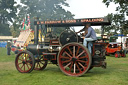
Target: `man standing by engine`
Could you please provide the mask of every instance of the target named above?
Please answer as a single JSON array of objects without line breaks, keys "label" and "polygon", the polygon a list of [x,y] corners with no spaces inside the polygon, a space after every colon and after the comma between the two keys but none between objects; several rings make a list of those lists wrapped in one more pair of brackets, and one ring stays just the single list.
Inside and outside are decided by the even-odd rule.
[{"label": "man standing by engine", "polygon": [[92,52],[91,48],[92,44],[91,42],[97,40],[96,34],[94,30],[91,26],[90,24],[86,24],[84,28],[78,32],[76,33],[83,32],[81,31],[86,31],[87,28],[88,33],[87,31],[87,35],[86,32],[85,32],[86,36],[85,34],[84,37],[83,45],[87,47],[87,41],[88,43],[88,49],[91,54]]}]

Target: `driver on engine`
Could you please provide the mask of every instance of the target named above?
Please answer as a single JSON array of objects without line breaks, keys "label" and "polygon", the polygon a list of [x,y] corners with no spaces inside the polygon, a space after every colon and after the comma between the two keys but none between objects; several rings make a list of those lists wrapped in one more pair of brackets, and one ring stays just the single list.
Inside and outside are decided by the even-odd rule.
[{"label": "driver on engine", "polygon": [[91,54],[92,52],[91,48],[92,44],[91,42],[97,40],[96,34],[94,30],[91,26],[90,24],[86,24],[84,28],[77,32],[78,33],[83,32],[81,31],[86,31],[82,34],[84,37],[83,45],[87,47],[87,41],[88,43],[88,49]]}]

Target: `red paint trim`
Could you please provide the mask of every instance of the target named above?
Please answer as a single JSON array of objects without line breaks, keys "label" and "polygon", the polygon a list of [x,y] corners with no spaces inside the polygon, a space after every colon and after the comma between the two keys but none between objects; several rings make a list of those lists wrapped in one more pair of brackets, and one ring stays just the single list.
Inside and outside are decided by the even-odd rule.
[{"label": "red paint trim", "polygon": [[[53,39],[55,40],[50,40],[50,45],[60,45],[59,42],[57,39]],[[57,42],[59,43],[51,43],[53,42]]]}]

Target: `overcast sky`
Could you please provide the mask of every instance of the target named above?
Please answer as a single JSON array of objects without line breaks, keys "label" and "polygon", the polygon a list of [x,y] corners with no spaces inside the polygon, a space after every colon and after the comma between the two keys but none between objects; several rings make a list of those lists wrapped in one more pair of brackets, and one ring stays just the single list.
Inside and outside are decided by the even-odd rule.
[{"label": "overcast sky", "polygon": [[[107,7],[103,2],[102,4],[102,0],[67,0],[67,4],[68,3],[70,7],[64,7],[65,9],[70,11],[70,12],[76,16],[74,17],[75,19],[80,18],[92,18],[99,17],[103,17],[108,15],[108,13],[116,13],[116,11],[115,10],[117,5],[116,5],[113,3],[112,2],[108,8]],[[19,2],[21,0],[15,0]],[[98,27],[93,27],[96,28]],[[80,29],[75,29],[78,30]]]},{"label": "overcast sky", "polygon": [[104,3],[102,3],[102,0],[67,0],[67,4],[68,2],[70,7],[64,7],[65,9],[71,11],[71,13],[75,14],[75,17],[73,18],[88,18],[99,17],[103,17],[107,15],[109,13],[116,13],[115,10],[116,5],[114,3],[110,4],[109,8],[108,9]]},{"label": "overcast sky", "polygon": [[[74,17],[75,19],[80,18],[92,18],[99,17],[103,17],[108,15],[108,13],[116,13],[116,11],[115,10],[117,5],[116,5],[113,3],[112,2],[108,8],[107,7],[103,2],[102,4],[102,0],[67,0],[67,4],[68,3],[70,7],[64,7],[65,9],[70,11],[70,12],[76,16]],[[81,29],[83,27],[75,27],[76,32],[77,31]],[[100,28],[100,26],[96,26],[98,27],[92,27],[95,28]]]}]

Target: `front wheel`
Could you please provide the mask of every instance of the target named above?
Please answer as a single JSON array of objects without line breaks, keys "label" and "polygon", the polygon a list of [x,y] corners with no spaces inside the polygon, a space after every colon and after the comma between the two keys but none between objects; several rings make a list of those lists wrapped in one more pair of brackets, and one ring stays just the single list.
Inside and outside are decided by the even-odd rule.
[{"label": "front wheel", "polygon": [[63,47],[59,53],[58,56],[58,64],[60,68],[61,71],[65,74],[71,76],[80,76],[87,72],[91,65],[91,62],[92,60],[89,52],[88,49],[81,44],[77,43],[71,43],[67,44],[64,46]]},{"label": "front wheel", "polygon": [[28,73],[32,71],[34,69],[35,65],[35,59],[32,53],[28,51],[21,51],[23,52],[19,52],[16,57],[15,61],[15,65],[17,70],[22,73]]},{"label": "front wheel", "polygon": [[115,58],[119,58],[121,56],[119,52],[116,52],[115,54]]}]

